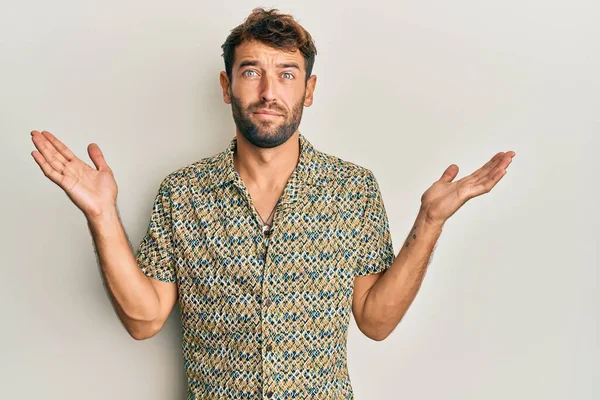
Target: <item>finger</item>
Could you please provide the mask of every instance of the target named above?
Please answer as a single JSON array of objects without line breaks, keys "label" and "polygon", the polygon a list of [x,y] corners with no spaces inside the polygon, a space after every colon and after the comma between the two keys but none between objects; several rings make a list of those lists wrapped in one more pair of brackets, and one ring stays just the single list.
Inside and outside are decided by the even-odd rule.
[{"label": "finger", "polygon": [[507,172],[506,168],[511,164],[512,158],[517,154],[513,151],[508,151],[497,161],[495,166],[487,173],[489,174],[483,176],[473,184],[472,197],[475,197],[492,190],[495,185],[505,176]]},{"label": "finger", "polygon": [[496,168],[502,169],[506,169],[506,167],[512,162],[512,158],[517,154],[513,151],[509,151],[505,152],[497,159],[495,164],[490,171],[490,173]]},{"label": "finger", "polygon": [[[512,157],[514,156],[514,152],[506,152],[504,156],[499,159],[493,169],[489,171],[487,175],[481,176],[479,179],[482,183],[489,179],[496,181],[497,176],[503,176],[506,171],[506,169],[512,161]],[[477,184],[481,183],[478,180],[476,183]]]},{"label": "finger", "polygon": [[65,145],[57,138],[51,133],[47,131],[42,131],[42,133],[48,140],[51,144],[61,155],[66,161],[70,161],[76,157],[69,148]]},{"label": "finger", "polygon": [[98,170],[111,170],[107,163],[99,146],[95,143],[91,143],[88,147],[88,153],[92,161]]},{"label": "finger", "polygon": [[459,167],[455,164],[451,164],[444,172],[440,178],[439,180],[445,182],[451,182],[457,175],[459,171]]},{"label": "finger", "polygon": [[42,134],[37,131],[32,131],[32,139],[35,146],[39,152],[44,158],[45,160],[53,169],[62,174],[65,168],[66,161],[62,156],[60,160],[57,157],[58,152],[54,148]]},{"label": "finger", "polygon": [[64,179],[64,175],[55,170],[46,160],[40,152],[36,151],[32,151],[31,154],[38,165],[46,177],[58,185],[62,187],[62,183]]},{"label": "finger", "polygon": [[490,192],[495,186],[503,177],[506,173],[506,169],[499,166],[497,166],[490,172],[488,176],[483,177],[480,181],[473,186],[473,191],[474,197],[482,194]]},{"label": "finger", "polygon": [[69,162],[68,161],[56,148],[52,143],[50,137],[49,137],[43,134],[48,131],[41,131],[40,136],[44,139],[43,142],[44,145],[53,156],[56,160],[65,165]]},{"label": "finger", "polygon": [[471,175],[471,177],[477,179],[488,174],[490,170],[494,168],[505,153],[503,152],[498,152],[483,166],[478,170]]},{"label": "finger", "polygon": [[491,179],[485,179],[483,182],[475,185],[473,185],[471,193],[470,198],[473,198],[479,196],[492,190],[493,186],[494,187],[497,182]]}]

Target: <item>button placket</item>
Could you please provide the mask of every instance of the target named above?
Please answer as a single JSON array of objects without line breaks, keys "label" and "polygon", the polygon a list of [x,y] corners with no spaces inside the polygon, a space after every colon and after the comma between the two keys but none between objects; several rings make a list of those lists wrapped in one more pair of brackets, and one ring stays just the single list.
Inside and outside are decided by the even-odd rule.
[{"label": "button placket", "polygon": [[[258,261],[262,268],[262,281],[261,300],[262,306],[260,308],[262,332],[261,333],[263,349],[263,382],[267,383],[269,380],[271,365],[269,354],[272,350],[272,346],[269,342],[269,327],[267,322],[268,308],[271,304],[271,300],[268,295],[269,291],[268,280],[264,279],[268,271],[268,267],[266,263],[270,235],[274,234],[272,231],[267,234],[261,232],[260,237],[260,242],[257,236],[258,252]],[[267,398],[271,398],[273,395],[273,391],[269,389],[265,394]]]}]

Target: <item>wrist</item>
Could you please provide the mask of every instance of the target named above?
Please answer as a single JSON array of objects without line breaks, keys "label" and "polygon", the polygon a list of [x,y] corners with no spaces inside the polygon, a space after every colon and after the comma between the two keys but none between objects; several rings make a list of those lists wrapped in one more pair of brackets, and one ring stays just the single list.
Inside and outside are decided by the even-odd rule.
[{"label": "wrist", "polygon": [[93,216],[86,215],[87,222],[90,227],[100,227],[113,225],[119,221],[119,215],[116,206],[114,207],[110,207],[105,209],[98,214]]},{"label": "wrist", "polygon": [[421,205],[418,215],[418,220],[422,222],[424,225],[432,227],[441,228],[445,224],[446,220],[441,220],[431,217],[430,213],[428,212],[428,208],[425,206]]}]

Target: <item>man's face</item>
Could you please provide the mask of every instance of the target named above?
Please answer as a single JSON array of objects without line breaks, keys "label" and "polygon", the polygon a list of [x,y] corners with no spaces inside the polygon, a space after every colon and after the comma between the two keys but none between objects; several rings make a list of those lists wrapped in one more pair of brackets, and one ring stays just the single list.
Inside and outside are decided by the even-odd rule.
[{"label": "man's face", "polygon": [[233,118],[238,129],[251,144],[263,148],[271,148],[286,142],[296,131],[300,123],[304,106],[312,106],[312,98],[316,79],[314,75],[305,83],[305,59],[299,51],[291,53],[276,49],[256,41],[247,41],[237,46],[230,82],[225,72],[221,72],[221,84],[225,102],[232,105]]}]

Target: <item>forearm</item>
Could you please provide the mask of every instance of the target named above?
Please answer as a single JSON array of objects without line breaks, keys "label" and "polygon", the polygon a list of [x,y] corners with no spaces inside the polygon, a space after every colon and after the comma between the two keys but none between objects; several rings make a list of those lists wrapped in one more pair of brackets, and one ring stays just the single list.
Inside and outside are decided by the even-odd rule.
[{"label": "forearm", "polygon": [[124,327],[131,336],[136,339],[139,340],[147,339],[157,333],[160,329],[162,325],[155,320],[151,321],[131,319],[116,301],[113,295],[108,290],[115,312],[116,312]]},{"label": "forearm", "polygon": [[116,209],[109,211],[103,219],[87,220],[91,232],[104,281],[110,296],[121,319],[130,333],[142,329],[146,329],[159,313],[159,298],[148,277],[139,268]]},{"label": "forearm", "polygon": [[377,338],[383,339],[389,335],[398,324],[413,301],[420,287],[427,269],[433,250],[442,230],[442,225],[434,224],[427,220],[424,210],[420,209],[412,229],[390,268],[379,278],[369,291],[365,300],[363,313],[368,319],[367,324],[374,331]]}]

